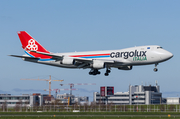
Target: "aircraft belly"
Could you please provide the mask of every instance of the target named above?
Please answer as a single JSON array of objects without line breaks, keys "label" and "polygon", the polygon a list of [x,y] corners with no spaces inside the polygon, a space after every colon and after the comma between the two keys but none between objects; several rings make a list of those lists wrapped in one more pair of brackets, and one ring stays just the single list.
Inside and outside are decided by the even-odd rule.
[{"label": "aircraft belly", "polygon": [[50,65],[59,67],[68,68],[77,68],[77,66],[73,65],[69,65],[61,64],[60,61],[54,62],[56,61],[38,61],[38,63]]}]

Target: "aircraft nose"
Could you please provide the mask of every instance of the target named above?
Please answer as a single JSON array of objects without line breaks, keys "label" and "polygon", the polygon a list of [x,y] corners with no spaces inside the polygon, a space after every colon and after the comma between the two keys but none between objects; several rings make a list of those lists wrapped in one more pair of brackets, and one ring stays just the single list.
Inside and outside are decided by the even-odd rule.
[{"label": "aircraft nose", "polygon": [[165,51],[160,57],[165,60],[167,60],[173,57],[173,54],[171,52]]},{"label": "aircraft nose", "polygon": [[169,58],[172,58],[173,56],[173,54],[169,52]]}]

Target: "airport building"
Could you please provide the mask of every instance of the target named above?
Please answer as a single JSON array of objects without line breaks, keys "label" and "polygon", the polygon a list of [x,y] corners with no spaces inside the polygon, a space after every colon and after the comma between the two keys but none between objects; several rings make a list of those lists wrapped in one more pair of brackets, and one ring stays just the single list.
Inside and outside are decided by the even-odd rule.
[{"label": "airport building", "polygon": [[[79,103],[77,104],[85,103],[89,101],[89,97],[78,97],[80,96],[76,97],[73,95],[71,97],[71,102],[72,104]],[[66,93],[62,94],[57,94],[56,99],[62,100],[61,101],[61,103],[67,104],[68,102],[68,97],[70,97],[70,94]]]},{"label": "airport building", "polygon": [[180,98],[178,97],[170,97],[166,98],[167,105],[168,104],[180,104]]},{"label": "airport building", "polygon": [[[8,108],[17,106],[17,105],[21,106],[25,106],[30,107],[36,106],[51,105],[55,100],[55,99],[51,94],[50,98],[48,94],[33,93],[35,94],[28,94],[18,95],[4,94],[0,94],[0,106],[6,105]],[[75,97],[73,94],[71,97],[72,104],[78,103],[79,104],[85,103],[89,101],[89,98],[87,97]],[[56,99],[58,99],[62,102],[60,103],[67,104],[68,102],[68,97],[70,97],[70,94],[58,94],[56,97]]]},{"label": "airport building", "polygon": [[[156,104],[161,104],[162,102],[162,93],[160,91],[160,87],[158,85],[154,86],[148,85],[150,86],[136,85],[134,86],[130,85],[129,87],[129,91],[127,92],[118,92],[114,93],[114,90],[112,95],[112,93],[105,95],[103,95],[112,91],[110,90],[108,90],[104,92],[102,91],[103,87],[101,87],[101,89],[100,93],[98,92],[94,92],[94,102],[98,103],[111,104],[128,105],[147,104],[145,105]],[[108,85],[106,88],[108,89]]]},{"label": "airport building", "polygon": [[35,106],[33,105],[40,106],[41,106],[46,103],[44,102],[48,100],[45,98],[49,96],[45,94],[46,95],[42,95],[39,93],[35,93],[31,95],[27,94],[19,95],[3,94],[0,94],[0,106],[6,105],[8,107],[15,107],[17,105],[25,106],[30,107]]}]

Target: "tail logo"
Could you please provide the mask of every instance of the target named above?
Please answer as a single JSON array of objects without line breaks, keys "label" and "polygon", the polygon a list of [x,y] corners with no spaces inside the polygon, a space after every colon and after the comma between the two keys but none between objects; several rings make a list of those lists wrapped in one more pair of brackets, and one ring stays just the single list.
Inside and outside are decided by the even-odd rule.
[{"label": "tail logo", "polygon": [[31,50],[36,51],[38,50],[38,45],[35,44],[35,40],[34,39],[30,39],[28,42],[28,44],[25,49],[27,50]]}]

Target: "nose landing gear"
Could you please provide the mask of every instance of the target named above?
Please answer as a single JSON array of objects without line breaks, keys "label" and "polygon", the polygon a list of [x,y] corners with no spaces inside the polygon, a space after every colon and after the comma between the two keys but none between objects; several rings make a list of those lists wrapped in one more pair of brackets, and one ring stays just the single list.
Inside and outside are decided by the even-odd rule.
[{"label": "nose landing gear", "polygon": [[156,65],[155,63],[155,68],[153,69],[155,73],[156,72],[159,70],[157,68],[158,62]]},{"label": "nose landing gear", "polygon": [[156,68],[153,69],[155,73],[156,72],[159,70]]}]

